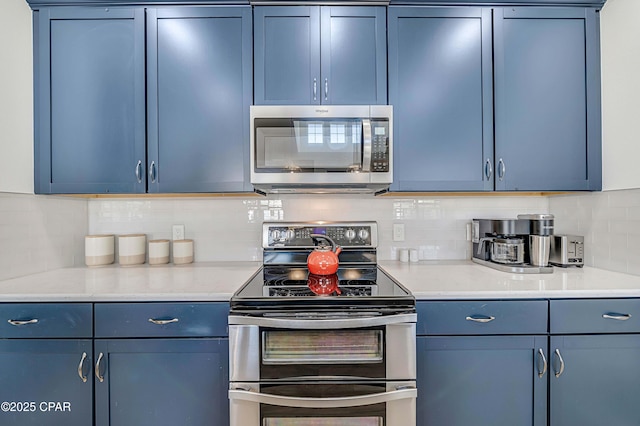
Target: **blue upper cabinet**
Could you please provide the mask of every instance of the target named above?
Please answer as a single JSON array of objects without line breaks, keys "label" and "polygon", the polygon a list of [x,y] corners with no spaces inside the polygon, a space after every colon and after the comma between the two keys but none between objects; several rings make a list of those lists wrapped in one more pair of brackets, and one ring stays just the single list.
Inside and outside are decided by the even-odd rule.
[{"label": "blue upper cabinet", "polygon": [[600,67],[598,17],[596,9],[586,8],[506,8],[494,10],[495,64],[495,190],[601,190]]},{"label": "blue upper cabinet", "polygon": [[259,6],[254,8],[254,81],[255,85],[254,104],[387,104],[386,51],[386,11],[385,7],[323,6]]},{"label": "blue upper cabinet", "polygon": [[395,161],[393,191],[456,191],[467,190],[472,191],[493,190],[492,164],[493,158],[493,104],[491,10],[479,8],[429,8],[389,7],[389,101],[394,107],[394,151]]},{"label": "blue upper cabinet", "polygon": [[248,173],[249,145],[249,106],[252,100],[251,7],[191,7],[151,9],[147,10],[147,46],[148,64],[147,85],[148,107],[148,156],[147,169],[148,191],[169,193],[186,192],[230,192],[250,190]]},{"label": "blue upper cabinet", "polygon": [[59,8],[43,8],[36,13],[34,32],[36,60],[35,87],[36,100],[35,189],[35,193],[132,193],[145,191],[144,165],[145,161],[144,38],[144,10],[140,8]]}]

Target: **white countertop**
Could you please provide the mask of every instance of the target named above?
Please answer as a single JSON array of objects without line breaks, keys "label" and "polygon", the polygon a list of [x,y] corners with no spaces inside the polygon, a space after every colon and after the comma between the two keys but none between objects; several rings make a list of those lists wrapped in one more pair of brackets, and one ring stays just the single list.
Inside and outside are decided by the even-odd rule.
[{"label": "white countertop", "polygon": [[587,298],[610,297],[640,297],[640,276],[618,273],[590,267],[576,268],[555,268],[552,274],[514,274],[500,271],[468,261],[423,261],[415,263],[404,263],[397,261],[381,261],[380,266],[415,295],[417,299],[428,299],[549,298]]},{"label": "white countertop", "polygon": [[[145,265],[123,267],[117,264],[92,268],[82,267],[61,269],[8,280],[0,281],[0,302],[69,302],[130,301],[225,301],[259,269],[261,262],[213,262],[182,265],[151,266]],[[554,268],[553,274],[513,274],[499,271],[468,261],[423,261],[416,263],[403,263],[396,261],[380,261],[380,266],[413,293],[417,299],[476,299],[640,297],[640,277],[593,268]]]},{"label": "white countertop", "polygon": [[227,301],[238,288],[247,281],[261,267],[261,262],[213,262],[182,265],[157,265],[121,266],[117,264],[99,267],[90,267],[67,268],[8,280],[0,281],[0,302],[31,302],[40,301],[49,302],[140,301]]}]

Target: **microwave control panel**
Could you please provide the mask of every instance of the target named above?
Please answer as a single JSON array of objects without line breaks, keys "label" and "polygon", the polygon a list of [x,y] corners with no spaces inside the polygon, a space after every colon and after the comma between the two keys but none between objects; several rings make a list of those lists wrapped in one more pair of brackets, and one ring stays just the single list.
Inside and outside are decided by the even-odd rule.
[{"label": "microwave control panel", "polygon": [[388,120],[379,120],[371,119],[372,135],[372,147],[371,170],[373,172],[389,172],[390,157],[389,152],[389,124]]}]

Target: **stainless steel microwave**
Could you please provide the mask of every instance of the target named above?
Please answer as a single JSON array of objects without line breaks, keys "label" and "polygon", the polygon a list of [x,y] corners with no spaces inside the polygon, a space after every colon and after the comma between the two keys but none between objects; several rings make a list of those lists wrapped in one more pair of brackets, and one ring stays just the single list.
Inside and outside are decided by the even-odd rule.
[{"label": "stainless steel microwave", "polygon": [[331,106],[301,105],[297,106],[250,106],[251,133],[250,140],[251,182],[258,193],[379,193],[387,190],[392,181],[393,171],[393,151],[392,106],[381,105]]}]

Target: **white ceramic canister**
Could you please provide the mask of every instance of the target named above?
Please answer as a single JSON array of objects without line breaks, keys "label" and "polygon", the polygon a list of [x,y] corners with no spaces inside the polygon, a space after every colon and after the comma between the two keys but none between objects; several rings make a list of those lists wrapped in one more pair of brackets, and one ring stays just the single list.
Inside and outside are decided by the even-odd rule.
[{"label": "white ceramic canister", "polygon": [[118,245],[119,263],[122,265],[133,265],[142,264],[145,262],[146,254],[146,234],[126,234],[118,236]]},{"label": "white ceramic canister", "polygon": [[182,240],[173,240],[173,260],[174,264],[185,264],[192,263],[194,258],[193,249],[193,240],[189,239]]},{"label": "white ceramic canister", "polygon": [[115,254],[114,242],[115,240],[114,235],[109,234],[107,235],[89,235],[85,236],[85,264],[88,266],[98,266],[111,264],[114,262]]},{"label": "white ceramic canister", "polygon": [[169,261],[169,257],[170,241],[167,239],[161,239],[157,240],[149,240],[149,264],[154,265],[167,264]]}]

